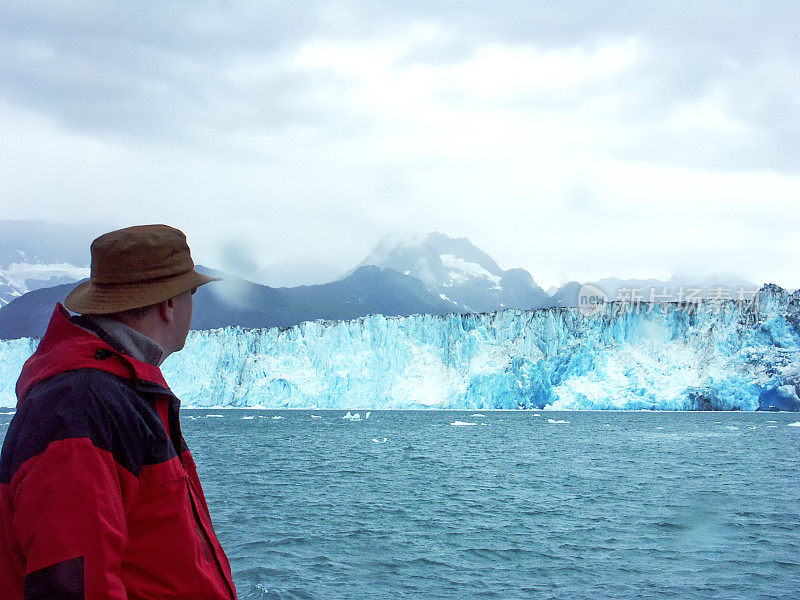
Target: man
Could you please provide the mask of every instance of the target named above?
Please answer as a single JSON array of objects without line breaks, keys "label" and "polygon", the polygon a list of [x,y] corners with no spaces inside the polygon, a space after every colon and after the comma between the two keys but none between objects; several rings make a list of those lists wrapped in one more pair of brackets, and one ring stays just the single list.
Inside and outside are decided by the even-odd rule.
[{"label": "man", "polygon": [[0,600],[39,599],[120,599],[127,598],[236,599],[229,563],[216,537],[194,463],[180,431],[179,402],[168,387],[158,367],[168,355],[183,348],[191,322],[193,290],[213,279],[195,271],[184,233],[164,225],[134,226],[106,234],[92,242],[91,279],[75,288],[64,301],[68,309],[83,315],[72,318],[60,304],[56,307],[46,333],[33,356],[25,364],[17,385],[18,408],[7,432],[0,459]]}]

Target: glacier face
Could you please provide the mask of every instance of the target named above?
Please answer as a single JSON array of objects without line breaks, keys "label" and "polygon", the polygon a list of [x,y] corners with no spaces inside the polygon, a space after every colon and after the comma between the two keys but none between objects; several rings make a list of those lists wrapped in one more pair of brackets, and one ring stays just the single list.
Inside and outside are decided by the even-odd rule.
[{"label": "glacier face", "polygon": [[16,403],[15,386],[23,365],[26,360],[35,350],[38,345],[38,339],[21,338],[12,340],[0,340],[0,407],[13,407]]},{"label": "glacier face", "polygon": [[791,296],[776,286],[764,286],[755,302],[703,303],[684,307],[677,304],[606,304],[599,313],[586,317],[573,307],[530,311],[508,310],[488,314],[394,317],[375,315],[344,322],[310,322],[286,329],[245,330],[237,328],[193,332],[183,352],[170,357],[164,367],[165,375],[187,406],[257,406],[289,408],[448,408],[452,409],[533,408],[574,409],[713,409],[800,408],[796,388],[800,380],[800,295]]},{"label": "glacier face", "polygon": [[[589,317],[574,308],[554,308],[531,311],[507,310],[484,314],[394,317],[375,315],[342,322],[315,321],[284,329],[249,330],[235,327],[191,332],[183,351],[169,357],[163,367],[164,375],[186,407],[233,406],[237,407],[369,409],[426,408],[468,409],[519,408],[587,409],[658,409],[662,410],[782,408],[800,410],[800,292],[790,295],[777,286],[764,286],[754,302],[704,302],[698,305],[609,303]],[[4,378],[22,365],[17,356],[33,350],[36,342],[18,340],[0,343]],[[14,404],[6,394],[13,384],[0,389],[4,405]],[[17,343],[15,352],[5,345]]]}]

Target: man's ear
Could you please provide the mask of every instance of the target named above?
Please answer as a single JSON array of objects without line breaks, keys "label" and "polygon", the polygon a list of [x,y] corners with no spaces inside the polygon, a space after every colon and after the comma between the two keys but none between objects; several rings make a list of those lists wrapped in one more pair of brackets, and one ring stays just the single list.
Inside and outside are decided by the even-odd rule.
[{"label": "man's ear", "polygon": [[175,305],[174,298],[171,298],[158,303],[158,313],[160,317],[164,322],[169,323],[173,322],[174,316],[174,307]]}]

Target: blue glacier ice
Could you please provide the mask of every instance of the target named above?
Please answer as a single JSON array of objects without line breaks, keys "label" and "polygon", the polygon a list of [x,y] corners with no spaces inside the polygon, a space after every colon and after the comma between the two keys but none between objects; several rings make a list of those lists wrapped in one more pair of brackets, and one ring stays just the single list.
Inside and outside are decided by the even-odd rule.
[{"label": "blue glacier ice", "polygon": [[[186,407],[233,407],[369,409],[434,408],[477,410],[529,408],[573,409],[742,410],[771,409],[800,410],[800,291],[793,294],[769,284],[760,290],[754,301],[644,304],[607,303],[589,317],[576,308],[553,308],[531,311],[507,310],[483,314],[394,317],[372,315],[344,322],[311,321],[286,329],[245,329],[236,327],[191,332],[184,350],[168,358],[163,367],[166,378]],[[0,404],[13,405],[13,375],[36,344],[31,339],[0,342],[2,377]]]},{"label": "blue glacier ice", "polygon": [[34,352],[38,344],[38,339],[23,338],[12,340],[0,340],[0,407],[13,407],[16,403],[15,386],[25,360]]}]

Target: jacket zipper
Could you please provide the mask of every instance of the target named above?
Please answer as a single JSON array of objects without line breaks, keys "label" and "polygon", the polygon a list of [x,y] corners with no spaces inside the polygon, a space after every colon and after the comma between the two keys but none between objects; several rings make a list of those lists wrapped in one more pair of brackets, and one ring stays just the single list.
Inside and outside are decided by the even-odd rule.
[{"label": "jacket zipper", "polygon": [[195,525],[194,527],[203,548],[205,554],[206,560],[210,560],[209,551],[206,542],[201,533],[201,532],[197,526]]}]

